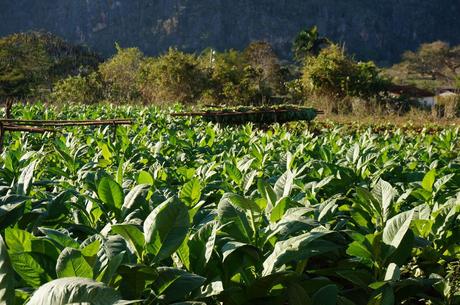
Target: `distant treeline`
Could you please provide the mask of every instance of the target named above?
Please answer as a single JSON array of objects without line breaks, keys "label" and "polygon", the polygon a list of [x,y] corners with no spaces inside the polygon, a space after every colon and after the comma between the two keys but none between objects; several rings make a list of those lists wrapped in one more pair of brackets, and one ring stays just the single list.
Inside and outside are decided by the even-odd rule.
[{"label": "distant treeline", "polygon": [[117,103],[169,104],[178,102],[188,104],[249,105],[278,102],[303,103],[314,100],[328,100],[330,111],[339,111],[350,106],[351,101],[365,103],[371,101],[385,103],[400,102],[387,93],[393,82],[404,84],[413,83],[427,87],[446,85],[454,86],[459,84],[460,48],[437,42],[421,46],[420,51],[404,53],[402,62],[384,72],[372,62],[358,62],[348,55],[345,49],[319,34],[317,28],[302,30],[293,43],[294,62],[282,62],[268,43],[261,41],[253,42],[243,51],[230,50],[225,52],[217,52],[211,49],[204,50],[201,54],[188,54],[172,48],[158,57],[147,57],[137,48],[122,49],[116,44],[117,54],[104,61],[98,55],[87,48],[70,44],[60,38],[48,33],[34,32],[16,34],[0,39],[0,95],[2,99],[9,98],[38,99],[54,103],[95,103],[101,101]]}]

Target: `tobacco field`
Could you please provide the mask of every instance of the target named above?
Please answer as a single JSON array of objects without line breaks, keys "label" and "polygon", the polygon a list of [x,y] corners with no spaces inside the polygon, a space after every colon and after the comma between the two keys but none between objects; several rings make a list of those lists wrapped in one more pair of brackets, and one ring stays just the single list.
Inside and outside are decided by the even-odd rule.
[{"label": "tobacco field", "polygon": [[447,128],[434,132],[393,129],[382,130],[358,129],[336,125],[312,131],[303,125],[290,126],[277,124],[261,129],[253,125],[225,126],[195,118],[172,117],[169,110],[124,106],[69,106],[58,108],[37,104],[14,107],[14,118],[50,120],[67,119],[135,118],[135,125],[118,127],[114,136],[112,127],[72,127],[42,134],[8,133],[0,162],[0,305],[55,305],[78,304],[105,305],[137,304],[244,305],[325,305],[460,304],[460,128]]}]

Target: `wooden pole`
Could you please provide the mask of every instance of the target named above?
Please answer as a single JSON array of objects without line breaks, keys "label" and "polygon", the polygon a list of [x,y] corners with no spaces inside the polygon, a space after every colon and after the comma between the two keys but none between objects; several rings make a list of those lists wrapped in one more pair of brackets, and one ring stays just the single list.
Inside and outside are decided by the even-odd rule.
[{"label": "wooden pole", "polygon": [[13,104],[13,100],[10,98],[9,97],[6,101],[5,108],[5,115],[6,119],[11,119],[12,115],[11,117],[11,109]]},{"label": "wooden pole", "polygon": [[0,119],[0,121],[17,125],[38,126],[51,126],[55,127],[64,126],[89,126],[112,125],[129,125],[133,124],[133,121],[128,119],[103,120],[88,120],[62,121],[56,120],[52,121],[36,120],[26,120],[4,119]]},{"label": "wooden pole", "polygon": [[0,122],[0,153],[3,153],[4,141],[4,137],[5,133],[4,126],[2,122]]},{"label": "wooden pole", "polygon": [[112,142],[114,143],[116,141],[117,129],[117,124],[113,123],[113,135]]}]

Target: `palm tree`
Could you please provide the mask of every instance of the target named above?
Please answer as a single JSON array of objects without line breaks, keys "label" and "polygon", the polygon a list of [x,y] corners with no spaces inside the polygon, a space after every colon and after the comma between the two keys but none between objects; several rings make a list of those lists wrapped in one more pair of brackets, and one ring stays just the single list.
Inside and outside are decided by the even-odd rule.
[{"label": "palm tree", "polygon": [[313,27],[309,29],[303,30],[298,34],[294,41],[293,46],[293,50],[295,59],[302,63],[307,56],[317,56],[320,52],[323,47],[332,43],[328,38],[319,36],[317,25]]}]

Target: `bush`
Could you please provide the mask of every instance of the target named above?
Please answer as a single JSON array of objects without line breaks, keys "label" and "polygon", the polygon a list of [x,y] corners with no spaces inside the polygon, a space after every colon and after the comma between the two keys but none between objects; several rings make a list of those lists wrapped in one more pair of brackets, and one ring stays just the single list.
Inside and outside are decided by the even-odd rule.
[{"label": "bush", "polygon": [[440,118],[444,117],[449,119],[454,118],[460,115],[460,95],[456,95],[452,94],[454,95],[442,96],[437,98],[436,104],[433,108],[432,111],[433,115]]},{"label": "bush", "polygon": [[55,102],[60,103],[66,103],[89,104],[95,103],[99,101],[103,98],[102,93],[103,86],[97,73],[93,72],[88,76],[71,76],[65,79],[59,81],[54,85],[54,89],[51,95],[51,99]]},{"label": "bush", "polygon": [[365,98],[376,97],[386,90],[388,82],[379,76],[379,71],[373,62],[361,63],[356,62],[345,54],[344,50],[336,45],[333,45],[321,51],[317,57],[311,56],[307,58],[303,71],[303,84],[308,91],[338,98],[343,98],[347,96]]},{"label": "bush", "polygon": [[206,73],[209,80],[207,90],[204,92],[202,100],[209,103],[216,103],[228,105],[249,105],[260,104],[264,98],[271,95],[269,87],[265,85],[263,74],[263,68],[252,66],[240,52],[232,50],[224,53],[215,53],[211,64],[209,64],[208,54],[203,55],[200,59],[202,68]]},{"label": "bush", "polygon": [[140,98],[139,78],[141,66],[144,60],[144,56],[140,50],[136,48],[121,49],[117,44],[117,54],[110,59],[99,66],[99,71],[105,86],[105,90],[104,94],[106,99],[114,102],[118,102],[126,100],[131,101]]},{"label": "bush", "polygon": [[207,80],[205,72],[200,68],[198,58],[192,54],[187,54],[171,48],[166,54],[156,58],[148,58],[142,65],[140,73],[140,92],[145,102],[166,103],[171,103],[180,102],[189,104],[198,101],[205,90],[207,86]]}]

